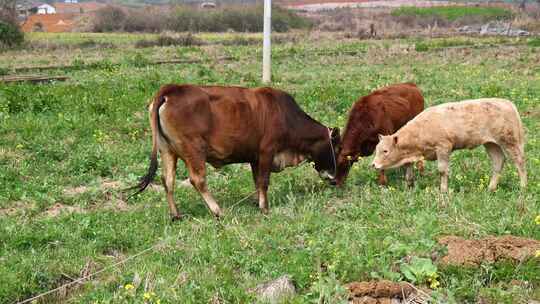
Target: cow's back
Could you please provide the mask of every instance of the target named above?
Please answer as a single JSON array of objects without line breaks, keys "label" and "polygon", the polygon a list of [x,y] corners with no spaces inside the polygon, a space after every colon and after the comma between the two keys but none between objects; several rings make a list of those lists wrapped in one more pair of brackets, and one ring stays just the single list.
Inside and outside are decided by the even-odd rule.
[{"label": "cow's back", "polygon": [[[200,115],[188,117],[182,122],[183,128],[195,131],[199,129],[208,129],[202,136],[206,143],[208,155],[208,162],[216,166],[220,166],[230,163],[251,162],[256,160],[262,146],[266,145],[278,152],[284,147],[290,147],[302,130],[309,125],[306,121],[310,120],[312,124],[321,125],[309,117],[296,103],[290,95],[283,91],[267,87],[254,89],[239,87],[205,86],[195,86],[191,88],[207,98],[199,98],[196,102],[188,101],[192,104],[196,103],[207,112],[203,120],[206,126],[190,127],[191,124],[200,123]],[[184,112],[189,113],[194,105],[189,108],[185,108]],[[179,107],[184,107],[179,103]]]},{"label": "cow's back", "polygon": [[396,131],[421,112],[424,110],[424,99],[420,90],[414,83],[405,83],[391,86],[374,92],[373,96],[380,100],[376,101],[384,108],[384,116],[388,118],[392,121],[393,129],[392,131]]}]

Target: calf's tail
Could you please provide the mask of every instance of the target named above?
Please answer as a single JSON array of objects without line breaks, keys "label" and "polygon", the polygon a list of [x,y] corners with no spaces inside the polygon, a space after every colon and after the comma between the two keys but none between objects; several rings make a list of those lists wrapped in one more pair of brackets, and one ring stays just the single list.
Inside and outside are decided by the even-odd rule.
[{"label": "calf's tail", "polygon": [[515,112],[518,125],[518,133],[520,145],[520,149],[522,153],[524,153],[525,139],[525,133],[523,125],[520,114],[515,104],[512,103],[512,106]]},{"label": "calf's tail", "polygon": [[150,157],[150,164],[146,175],[144,175],[136,186],[129,188],[130,189],[137,189],[137,191],[130,196],[134,196],[144,191],[147,187],[153,180],[156,174],[158,166],[157,153],[158,155],[158,136],[162,133],[160,124],[159,119],[159,109],[166,101],[165,93],[164,90],[160,90],[154,99],[151,105],[150,121],[152,133],[152,149]]}]

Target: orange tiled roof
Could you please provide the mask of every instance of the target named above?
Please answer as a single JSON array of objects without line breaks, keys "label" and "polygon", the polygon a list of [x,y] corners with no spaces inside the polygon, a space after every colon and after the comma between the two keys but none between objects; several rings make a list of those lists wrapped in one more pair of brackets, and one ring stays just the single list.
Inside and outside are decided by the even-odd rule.
[{"label": "orange tiled roof", "polygon": [[95,11],[106,6],[106,4],[95,2],[70,3],[62,3],[58,2],[60,3],[54,3],[53,5],[55,8],[57,13],[86,13],[90,12]]},{"label": "orange tiled roof", "polygon": [[23,24],[21,29],[25,32],[31,32],[36,31],[41,23],[41,30],[45,32],[69,32],[73,30],[74,24],[74,18],[78,15],[74,14],[36,14],[28,17],[28,18]]}]

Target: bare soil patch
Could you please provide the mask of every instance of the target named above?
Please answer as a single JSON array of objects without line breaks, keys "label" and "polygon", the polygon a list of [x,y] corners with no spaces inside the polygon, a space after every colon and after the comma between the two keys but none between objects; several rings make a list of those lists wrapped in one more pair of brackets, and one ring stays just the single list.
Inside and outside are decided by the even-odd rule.
[{"label": "bare soil patch", "polygon": [[76,196],[83,193],[87,192],[89,189],[88,187],[84,186],[77,186],[79,187],[68,188],[63,191],[65,196],[71,197]]},{"label": "bare soil patch", "polygon": [[21,201],[18,201],[10,203],[11,206],[6,208],[0,208],[0,217],[3,216],[11,216],[26,212],[35,207],[35,205],[34,204]]},{"label": "bare soil patch", "polygon": [[446,256],[442,257],[441,264],[464,265],[473,266],[478,265],[484,262],[492,263],[501,260],[508,260],[521,261],[534,255],[536,250],[540,250],[540,241],[532,239],[528,239],[514,236],[509,236],[495,237],[491,236],[483,239],[475,240],[468,240],[455,236],[446,236],[439,239],[439,244],[444,245],[448,248],[448,252]]},{"label": "bare soil patch", "polygon": [[374,304],[407,303],[423,303],[422,298],[418,293],[418,289],[410,284],[401,282],[393,282],[385,280],[381,280],[382,281],[354,282],[350,283],[346,286],[349,291],[349,303],[356,304]]},{"label": "bare soil patch", "polygon": [[76,187],[68,188],[64,189],[63,194],[69,197],[73,197],[87,192],[98,188],[104,191],[119,189],[123,187],[123,183],[119,181],[105,179],[103,180],[98,180],[98,185],[93,184],[91,185],[81,185]]},{"label": "bare soil patch", "polygon": [[82,213],[85,211],[81,208],[82,207],[65,205],[60,203],[56,203],[45,211],[45,214],[50,217],[56,217],[62,214],[68,213]]}]

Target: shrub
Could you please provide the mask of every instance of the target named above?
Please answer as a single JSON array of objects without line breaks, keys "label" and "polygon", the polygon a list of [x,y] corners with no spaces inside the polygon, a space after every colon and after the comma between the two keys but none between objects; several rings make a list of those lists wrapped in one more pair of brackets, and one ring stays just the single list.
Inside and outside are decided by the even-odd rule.
[{"label": "shrub", "polygon": [[190,33],[185,34],[180,34],[172,36],[164,34],[160,35],[157,39],[153,40],[140,40],[135,43],[135,48],[143,48],[157,46],[196,46],[204,44],[204,42]]},{"label": "shrub", "polygon": [[125,23],[128,18],[126,11],[120,7],[108,6],[98,10],[94,19],[93,25],[93,31],[98,32],[104,32],[123,31]]},{"label": "shrub", "polygon": [[12,48],[21,45],[24,41],[24,35],[18,26],[6,22],[0,21],[0,49]]},{"label": "shrub", "polygon": [[[160,32],[168,30],[178,32],[224,32],[228,31],[245,32],[261,32],[263,28],[263,5],[230,5],[211,10],[201,9],[191,6],[182,5],[170,10],[121,9],[113,6],[109,6],[98,11],[95,18],[93,30],[97,32],[123,31],[130,32]],[[272,27],[275,32],[285,32],[292,28],[308,28],[312,26],[311,21],[292,12],[279,7],[274,7],[272,14]]]}]

